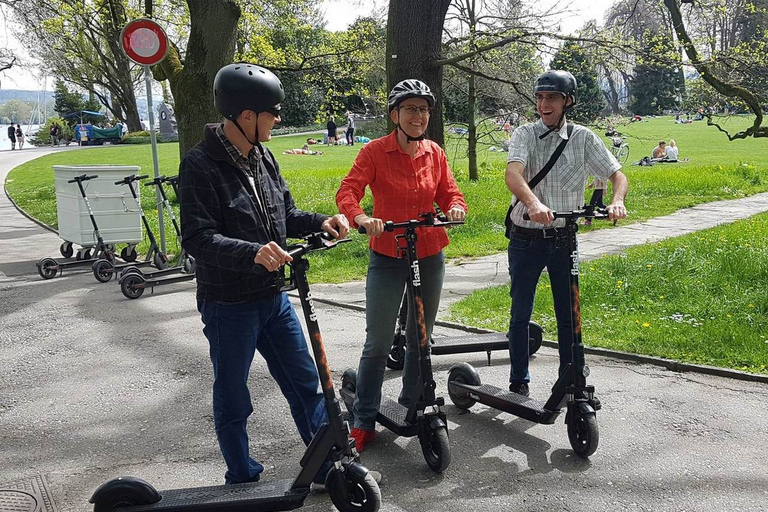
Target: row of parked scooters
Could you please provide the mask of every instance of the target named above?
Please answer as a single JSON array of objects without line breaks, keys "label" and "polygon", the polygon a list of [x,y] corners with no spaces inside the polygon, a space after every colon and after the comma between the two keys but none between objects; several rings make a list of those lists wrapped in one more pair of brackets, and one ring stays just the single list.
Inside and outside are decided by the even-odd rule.
[{"label": "row of parked scooters", "polygon": [[[114,245],[105,242],[99,230],[98,223],[85,190],[84,183],[99,176],[82,174],[68,181],[77,185],[88,212],[93,228],[96,244],[92,247],[84,247],[75,252],[72,242],[64,241],[60,247],[60,253],[66,260],[58,260],[48,257],[40,259],[37,263],[38,272],[43,279],[51,279],[60,275],[67,269],[91,269],[95,278],[102,283],[110,282],[116,275],[124,296],[130,299],[136,299],[142,296],[145,290],[159,286],[192,280],[195,276],[195,267],[194,260],[182,247],[174,261],[169,261],[168,256],[162,252],[142,207],[136,186],[140,181],[150,177],[146,175],[129,175],[114,184],[118,186],[127,186],[139,212],[150,246],[143,260],[139,261],[135,245],[129,245],[121,249],[118,259]],[[180,227],[166,192],[166,186],[170,186],[175,194],[178,194],[178,176],[170,177],[160,176],[144,183],[144,186],[153,186],[157,190],[180,243],[181,239]],[[145,270],[151,266],[154,270]]]}]

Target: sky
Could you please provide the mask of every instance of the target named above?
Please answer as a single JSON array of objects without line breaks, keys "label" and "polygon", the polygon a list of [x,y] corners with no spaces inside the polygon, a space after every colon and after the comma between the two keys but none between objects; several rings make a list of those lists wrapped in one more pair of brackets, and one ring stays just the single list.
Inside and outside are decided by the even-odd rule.
[{"label": "sky", "polygon": [[[0,10],[0,47],[9,48],[24,59],[27,65],[0,73],[0,87],[7,89],[42,90],[44,86],[43,79],[40,75],[39,64],[34,63],[24,49],[24,42],[18,40],[7,26],[2,10]],[[359,16],[370,14],[372,8],[386,4],[386,0],[323,0],[322,3],[325,10],[328,29],[333,31],[344,30]],[[571,0],[569,4],[571,13],[563,18],[561,28],[562,33],[570,33],[581,27],[586,21],[597,18],[598,22],[602,22],[603,15],[615,0]],[[53,87],[53,79],[49,77],[46,88],[49,92]],[[544,0],[543,4],[552,4],[556,0]],[[559,5],[566,5],[563,1]]]}]

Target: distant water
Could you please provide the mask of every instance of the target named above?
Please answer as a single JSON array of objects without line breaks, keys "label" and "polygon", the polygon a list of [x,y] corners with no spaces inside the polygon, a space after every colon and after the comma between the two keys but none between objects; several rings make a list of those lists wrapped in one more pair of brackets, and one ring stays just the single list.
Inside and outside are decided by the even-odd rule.
[{"label": "distant water", "polygon": [[[9,125],[0,125],[0,150],[11,150],[11,145],[7,131]],[[41,125],[31,125],[28,129],[26,126],[22,128],[25,134],[24,150],[30,147],[34,147],[27,140],[37,133]]]}]

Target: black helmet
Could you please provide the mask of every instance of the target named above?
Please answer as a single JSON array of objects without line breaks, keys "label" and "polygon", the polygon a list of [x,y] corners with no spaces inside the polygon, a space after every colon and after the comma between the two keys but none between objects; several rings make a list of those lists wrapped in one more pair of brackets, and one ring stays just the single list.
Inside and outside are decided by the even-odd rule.
[{"label": "black helmet", "polygon": [[286,96],[279,78],[270,71],[254,64],[244,63],[236,63],[225,66],[218,71],[214,80],[214,103],[218,112],[228,119],[233,120],[244,110],[251,110],[257,113],[263,112],[283,101]]},{"label": "black helmet", "polygon": [[421,98],[426,99],[431,109],[435,104],[435,97],[428,86],[422,81],[415,79],[407,79],[400,82],[394,86],[389,94],[387,102],[388,104],[388,112],[390,112],[398,106],[404,100],[410,98]]},{"label": "black helmet", "polygon": [[536,85],[534,89],[534,93],[543,92],[558,92],[572,98],[572,106],[575,105],[577,98],[577,82],[575,78],[570,72],[559,70],[550,70],[540,75],[537,80]]}]

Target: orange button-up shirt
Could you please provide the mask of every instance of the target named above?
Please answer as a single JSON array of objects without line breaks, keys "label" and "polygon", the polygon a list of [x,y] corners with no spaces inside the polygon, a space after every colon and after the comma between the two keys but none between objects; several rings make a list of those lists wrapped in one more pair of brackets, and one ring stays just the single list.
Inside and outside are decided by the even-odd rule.
[{"label": "orange button-up shirt", "polygon": [[[385,221],[402,222],[413,219],[418,219],[420,214],[434,211],[434,202],[445,212],[456,205],[467,211],[467,206],[450,170],[445,153],[439,145],[429,140],[422,140],[413,159],[401,149],[397,141],[397,129],[387,136],[375,140],[364,146],[358,155],[348,175],[344,178],[336,195],[336,202],[340,212],[347,216],[352,226],[356,228],[355,217],[365,213],[359,204],[365,193],[366,186],[370,187],[373,198],[373,217]],[[445,228],[418,228],[417,257],[422,258],[438,254],[449,242]],[[403,233],[405,229],[398,229],[393,232],[384,232],[379,238],[373,237],[369,242],[371,249],[378,253],[392,257],[398,257],[395,235]]]}]

